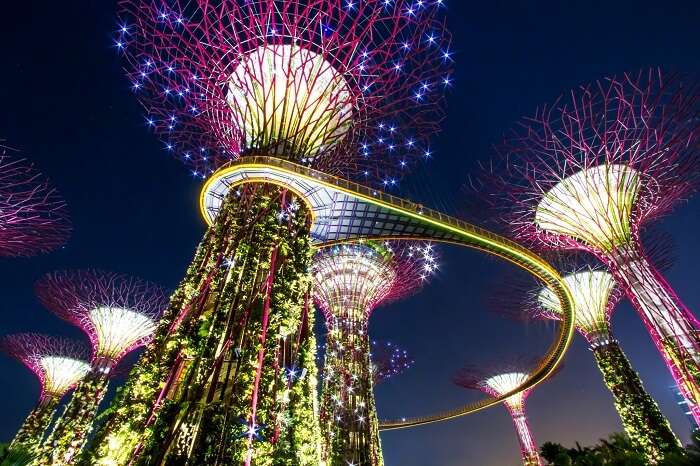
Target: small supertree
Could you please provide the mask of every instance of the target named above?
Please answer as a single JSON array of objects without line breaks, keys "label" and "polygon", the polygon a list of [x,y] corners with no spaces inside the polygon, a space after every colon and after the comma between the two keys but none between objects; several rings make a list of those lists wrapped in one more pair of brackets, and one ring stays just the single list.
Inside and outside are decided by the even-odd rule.
[{"label": "small supertree", "polygon": [[368,329],[370,315],[378,305],[403,297],[420,289],[421,285],[437,268],[432,245],[365,242],[361,244],[335,246],[318,252],[314,258],[312,268],[314,299],[326,318],[327,342],[323,373],[324,377],[321,407],[321,428],[324,444],[324,459],[328,465],[343,465],[374,466],[383,464],[373,390],[376,374],[370,361],[370,344]]},{"label": "small supertree", "polygon": [[[162,139],[165,149],[185,161],[196,177],[218,180],[227,163],[253,154],[275,157],[335,174],[349,175],[388,185],[415,159],[430,157],[428,140],[438,129],[443,90],[450,84],[451,51],[440,16],[443,0],[348,1],[344,0],[194,0],[120,0],[116,49],[124,55],[130,84],[146,111],[146,121]],[[115,464],[189,461],[204,464],[265,462],[316,465],[320,462],[318,423],[314,410],[316,399],[313,335],[304,330],[312,318],[308,313],[311,212],[301,195],[269,183],[247,183],[222,195],[220,208],[165,316],[166,323],[136,367],[95,440],[94,463]],[[288,377],[279,368],[288,364],[309,374],[293,385],[291,402],[278,395],[290,389]]]},{"label": "small supertree", "polygon": [[[588,265],[576,268],[575,259],[570,258],[560,262],[563,278],[571,291],[576,311],[576,328],[588,343],[607,387],[613,396],[615,406],[627,435],[636,447],[640,449],[650,463],[656,463],[670,453],[680,453],[681,445],[653,398],[646,392],[640,378],[611,332],[611,317],[623,293],[611,274],[602,269]],[[562,314],[557,298],[551,290],[540,285],[526,290],[513,289],[513,303],[503,312],[544,319],[560,320]]]},{"label": "small supertree", "polygon": [[570,96],[542,109],[532,118],[525,119],[501,147],[504,164],[494,163],[488,169],[495,183],[492,201],[505,210],[501,220],[511,226],[515,238],[548,248],[585,250],[595,255],[606,265],[638,311],[655,344],[684,395],[695,418],[700,421],[700,323],[681,301],[655,267],[649,263],[640,236],[641,227],[668,211],[696,189],[700,164],[699,88],[681,77],[662,77],[660,71],[650,70],[605,79],[573,91]]},{"label": "small supertree", "polygon": [[20,447],[33,452],[41,443],[61,398],[81,380],[91,369],[86,361],[89,357],[89,350],[86,345],[72,340],[31,333],[22,333],[3,337],[0,341],[0,350],[21,362],[35,374],[40,384],[40,394],[38,403],[25,420],[11,443],[11,447]]},{"label": "small supertree", "polygon": [[112,370],[126,354],[145,344],[151,339],[161,313],[167,305],[167,295],[164,289],[149,282],[122,274],[99,270],[83,269],[52,272],[38,280],[35,287],[38,298],[45,307],[59,317],[77,326],[89,337],[92,347],[91,369],[87,376],[79,383],[65,411],[57,421],[43,448],[38,464],[47,465],[58,465],[73,464],[84,446],[100,404],[107,390]]},{"label": "small supertree", "polygon": [[393,343],[388,341],[384,342],[380,341],[372,340],[370,348],[371,350],[370,359],[372,366],[373,382],[375,386],[384,381],[399,375],[413,366],[414,362],[406,350]]},{"label": "small supertree", "polygon": [[0,140],[0,256],[30,256],[52,250],[64,244],[70,235],[71,227],[68,217],[66,204],[57,192],[41,174],[27,161],[13,156],[10,149],[2,145]]},{"label": "small supertree", "polygon": [[[456,374],[453,380],[456,385],[466,388],[480,391],[494,397],[499,397],[515,389],[527,380],[529,368],[524,364],[519,363],[511,366],[495,368],[486,372],[473,367],[465,367]],[[525,411],[525,402],[531,391],[526,390],[503,400],[514,423],[520,447],[522,460],[525,466],[540,466],[544,464],[540,458],[537,445],[532,435]]]}]

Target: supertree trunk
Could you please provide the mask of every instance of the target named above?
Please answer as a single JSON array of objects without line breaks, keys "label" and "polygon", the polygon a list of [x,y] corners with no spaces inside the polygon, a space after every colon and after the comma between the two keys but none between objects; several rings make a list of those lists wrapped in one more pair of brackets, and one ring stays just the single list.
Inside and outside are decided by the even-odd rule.
[{"label": "supertree trunk", "polygon": [[[201,464],[316,465],[319,461],[318,427],[314,414],[315,379],[313,338],[300,336],[308,325],[304,303],[309,289],[308,270],[311,252],[309,237],[309,213],[302,202],[285,189],[270,185],[251,185],[231,192],[201,245],[185,278],[173,297],[155,337],[112,407],[112,412],[95,440],[93,464]],[[287,368],[303,366],[306,370],[304,379],[289,380]],[[305,429],[290,425],[289,418],[304,420]]]},{"label": "supertree trunk", "polygon": [[520,447],[522,460],[524,466],[544,466],[539,454],[538,450],[532,435],[531,430],[524,410],[524,406],[520,405],[516,408],[506,402],[515,426]]},{"label": "supertree trunk", "polygon": [[20,447],[32,451],[41,445],[46,431],[50,424],[54,413],[60,400],[59,397],[47,395],[43,397],[35,408],[27,417],[11,442],[11,447]]},{"label": "supertree trunk", "polygon": [[641,317],[658,350],[662,355],[688,405],[693,418],[700,424],[700,340],[699,335],[700,325],[697,320],[676,295],[658,271],[648,261],[642,252],[630,244],[617,248],[608,260],[610,268],[616,279],[624,288],[628,297]]},{"label": "supertree trunk", "polygon": [[646,458],[651,462],[656,463],[670,453],[681,453],[681,447],[680,442],[671,429],[670,424],[661,412],[657,404],[645,390],[638,375],[633,369],[625,354],[617,343],[609,340],[607,344],[595,347],[593,351],[597,364],[603,376],[605,384],[613,395],[615,407],[619,415],[625,431],[634,445],[641,449]]},{"label": "supertree trunk", "polygon": [[36,464],[43,466],[54,466],[75,464],[79,455],[84,447],[87,441],[100,404],[106,394],[109,380],[105,373],[99,370],[94,371],[78,384],[65,410],[56,423],[51,433],[41,449],[41,454]]},{"label": "supertree trunk", "polygon": [[324,381],[321,411],[321,426],[324,445],[324,459],[328,466],[344,466],[351,464],[358,466],[374,466],[383,465],[381,451],[370,358],[370,347],[366,320],[356,321],[349,312],[333,316],[328,337],[324,368]]}]

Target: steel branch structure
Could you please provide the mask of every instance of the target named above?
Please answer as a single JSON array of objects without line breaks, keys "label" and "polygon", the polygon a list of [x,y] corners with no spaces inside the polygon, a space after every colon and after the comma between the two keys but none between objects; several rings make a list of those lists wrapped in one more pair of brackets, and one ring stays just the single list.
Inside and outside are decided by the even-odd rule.
[{"label": "steel branch structure", "polygon": [[383,465],[373,389],[376,373],[371,362],[368,330],[370,315],[378,305],[397,299],[419,290],[422,284],[437,268],[431,244],[378,243],[369,241],[357,244],[339,245],[324,249],[317,253],[312,264],[313,289],[314,299],[326,318],[327,336],[327,347],[323,372],[324,378],[321,407],[321,430],[323,438],[323,461],[330,465],[354,464],[360,466]]},{"label": "steel branch structure", "polygon": [[26,160],[16,158],[7,147],[3,146],[0,140],[0,256],[30,256],[52,250],[64,244],[70,235],[71,229],[65,202],[45,178]]},{"label": "steel branch structure", "polygon": [[90,339],[92,346],[91,371],[78,386],[64,413],[57,422],[44,447],[38,464],[47,465],[73,464],[83,448],[99,406],[106,392],[111,371],[126,354],[138,347],[144,345],[151,339],[161,313],[167,305],[167,293],[163,288],[138,278],[107,271],[85,269],[53,272],[42,277],[35,285],[37,295],[42,304],[57,316],[72,323],[83,331]]},{"label": "steel branch structure", "polygon": [[41,389],[38,403],[25,420],[10,444],[14,447],[20,447],[33,451],[41,444],[61,398],[71,389],[89,372],[90,367],[86,361],[90,355],[86,345],[72,340],[31,333],[8,335],[0,340],[0,350],[24,364],[27,368],[33,372],[39,381]]},{"label": "steel branch structure", "polygon": [[502,147],[503,163],[490,166],[488,175],[494,182],[492,203],[503,208],[502,220],[510,224],[515,237],[549,248],[586,250],[593,254],[606,264],[641,316],[654,342],[687,400],[696,420],[700,420],[700,324],[657,270],[649,262],[640,238],[640,228],[665,213],[695,190],[698,182],[700,144],[699,87],[678,76],[663,76],[656,69],[605,79],[573,91],[570,95],[539,111],[534,117],[523,120]]},{"label": "steel branch structure", "polygon": [[376,387],[376,385],[401,374],[413,366],[414,362],[406,350],[391,342],[387,341],[380,341],[372,340],[370,348],[371,350],[370,359],[372,366],[373,382]]},{"label": "steel branch structure", "polygon": [[[198,0],[194,1],[120,0],[116,48],[125,55],[127,76],[147,113],[146,121],[162,139],[166,149],[184,159],[197,177],[208,178],[228,162],[261,154],[390,186],[413,159],[430,157],[428,140],[439,127],[443,89],[451,84],[449,38],[440,19],[443,0],[414,1],[276,0]],[[318,465],[320,437],[314,410],[315,376],[313,335],[308,331],[313,316],[308,313],[311,215],[299,194],[277,184],[249,183],[236,191],[221,188],[216,220],[205,237],[156,337],[137,367],[95,442],[94,464],[199,462],[205,464],[268,462]],[[305,369],[308,376],[291,384],[282,367]]]},{"label": "steel branch structure", "polygon": [[[454,378],[455,384],[467,388],[481,391],[495,397],[500,397],[511,392],[517,387],[521,386],[529,376],[527,370],[520,367],[498,368],[489,372],[485,372],[472,368],[463,368]],[[504,403],[514,423],[521,451],[521,455],[524,466],[543,466],[543,462],[540,458],[537,445],[532,435],[525,411],[525,402],[530,393],[529,389],[505,398]]]}]

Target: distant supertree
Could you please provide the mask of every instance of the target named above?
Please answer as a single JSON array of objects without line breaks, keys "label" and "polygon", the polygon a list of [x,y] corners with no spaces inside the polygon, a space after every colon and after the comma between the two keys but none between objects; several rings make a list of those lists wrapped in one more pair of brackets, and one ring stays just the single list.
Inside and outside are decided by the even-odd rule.
[{"label": "distant supertree", "polygon": [[21,447],[32,451],[40,445],[61,398],[89,372],[90,367],[86,361],[89,357],[89,351],[86,345],[72,340],[31,333],[22,333],[3,337],[0,341],[0,350],[21,362],[34,373],[39,381],[41,389],[38,403],[25,420],[11,443],[11,447]]},{"label": "distant supertree", "polygon": [[23,159],[19,159],[12,155],[10,149],[2,145],[0,140],[0,256],[30,256],[52,250],[64,244],[70,235],[71,227],[68,217],[66,204],[57,192],[34,166]]},{"label": "distant supertree", "polygon": [[370,357],[373,379],[373,383],[375,386],[380,383],[391,378],[399,375],[413,366],[414,362],[406,350],[391,342],[387,341],[380,341],[372,340],[370,348],[371,352]]},{"label": "distant supertree", "polygon": [[126,354],[147,343],[151,338],[161,313],[167,305],[167,296],[164,289],[147,281],[121,274],[100,270],[85,269],[53,272],[45,275],[35,285],[37,295],[42,304],[57,316],[70,322],[82,330],[90,339],[92,346],[91,370],[84,380],[79,383],[66,409],[55,425],[44,446],[38,465],[57,465],[74,464],[86,441],[99,406],[107,390],[112,370]]},{"label": "distant supertree", "polygon": [[376,374],[370,361],[370,342],[368,334],[368,324],[371,313],[378,305],[403,297],[420,289],[421,285],[436,269],[433,247],[429,244],[367,243],[337,246],[319,251],[314,258],[312,268],[314,299],[326,318],[327,342],[323,374],[324,378],[321,407],[321,428],[324,444],[324,459],[328,465],[354,464],[360,466],[373,466],[383,464],[381,452],[373,387]]},{"label": "distant supertree", "polygon": [[[607,387],[613,396],[615,406],[627,435],[650,463],[656,463],[670,453],[680,453],[681,445],[653,398],[646,392],[640,378],[611,332],[611,317],[623,293],[611,274],[599,267],[578,264],[575,255],[555,260],[562,272],[564,280],[572,292],[576,313],[576,328],[588,343]],[[498,306],[497,311],[521,317],[560,320],[562,316],[560,304],[551,289],[537,285],[512,285],[505,291],[499,286],[499,297],[491,301]],[[658,258],[654,263],[663,263],[663,258]],[[504,299],[504,294],[511,295]]]},{"label": "distant supertree", "polygon": [[[486,371],[471,367],[465,367],[456,374],[453,381],[456,385],[466,388],[480,391],[494,397],[501,396],[517,388],[527,379],[529,368],[524,364],[518,363],[511,366],[505,366]],[[530,393],[530,389],[504,399],[504,403],[514,423],[521,451],[522,462],[526,466],[540,466],[544,464],[540,458],[537,445],[532,435],[525,411],[525,402]]]},{"label": "distant supertree", "polygon": [[[127,77],[146,112],[146,123],[162,138],[165,149],[183,159],[197,176],[215,183],[224,175],[227,163],[250,155],[264,155],[389,186],[415,158],[429,158],[428,140],[439,127],[443,89],[450,84],[451,53],[443,22],[436,19],[443,7],[442,0],[421,1],[271,0],[236,1],[232,0],[120,0],[116,49],[125,56]],[[114,464],[187,461],[204,464],[250,463],[255,461],[306,465],[319,463],[319,426],[314,414],[315,376],[313,335],[305,330],[314,316],[308,313],[311,211],[300,194],[269,183],[247,183],[234,189],[224,182],[225,194],[215,193],[222,205],[165,317],[166,323],[136,367],[95,441],[94,463]],[[309,375],[291,385],[279,367],[294,366]],[[274,402],[280,392],[291,391],[290,401]],[[294,418],[294,428],[285,420]]]},{"label": "distant supertree", "polygon": [[573,91],[570,96],[542,109],[532,118],[525,119],[502,146],[503,164],[496,163],[488,169],[494,182],[492,202],[505,209],[502,220],[509,224],[515,237],[548,248],[585,250],[595,255],[606,265],[638,311],[656,346],[683,392],[696,419],[700,419],[700,323],[676,295],[657,269],[649,263],[640,238],[641,227],[668,211],[696,189],[700,164],[700,93],[696,84],[674,76],[662,77],[660,71],[650,70],[605,79]]}]

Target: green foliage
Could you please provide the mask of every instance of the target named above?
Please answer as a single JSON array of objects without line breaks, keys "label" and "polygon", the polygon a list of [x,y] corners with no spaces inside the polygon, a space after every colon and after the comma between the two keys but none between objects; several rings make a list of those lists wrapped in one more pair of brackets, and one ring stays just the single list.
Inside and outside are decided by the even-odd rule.
[{"label": "green foliage", "polygon": [[56,408],[59,402],[58,397],[45,397],[39,404],[27,417],[12,441],[13,450],[18,447],[28,451],[34,451],[39,447],[50,424]]},{"label": "green foliage", "polygon": [[[273,185],[252,185],[242,188],[242,195],[232,191],[200,246],[184,280],[176,291],[154,338],[111,407],[103,428],[96,434],[93,452],[85,457],[85,464],[124,465],[132,461],[135,450],[139,452],[137,464],[165,463],[170,464],[243,464],[251,447],[256,466],[319,465],[320,440],[315,412],[315,344],[311,336],[302,337],[305,313],[303,306],[310,287],[308,272],[311,255],[308,213],[300,201],[290,210],[291,193]],[[285,370],[289,365],[307,370],[303,380],[289,382]],[[260,435],[252,440],[244,433],[254,415]]]},{"label": "green foliage", "polygon": [[16,446],[8,444],[0,444],[0,466],[29,466],[36,456],[31,449],[21,445],[20,446]]},{"label": "green foliage", "polygon": [[670,424],[661,412],[657,404],[645,390],[638,375],[633,369],[629,361],[617,343],[612,342],[594,350],[595,357],[607,387],[611,392],[614,398],[614,403],[630,442],[646,459],[650,463],[656,462],[666,457],[677,455],[681,452],[681,444],[671,429]]},{"label": "green foliage", "polygon": [[649,462],[634,443],[626,435],[619,433],[610,434],[609,439],[601,439],[599,443],[590,447],[582,447],[577,443],[575,448],[567,448],[557,443],[547,442],[541,446],[541,457],[547,461],[548,466],[647,466],[651,464],[658,466],[700,466],[700,438],[696,432],[693,436],[693,443],[687,447],[685,454],[681,449],[677,452],[668,454],[662,459],[657,462]]},{"label": "green foliage", "polygon": [[83,379],[76,387],[70,401],[54,426],[53,430],[41,448],[36,465],[70,464],[78,457],[84,447],[89,435],[100,404],[107,392],[108,378],[103,373],[93,372]]}]

